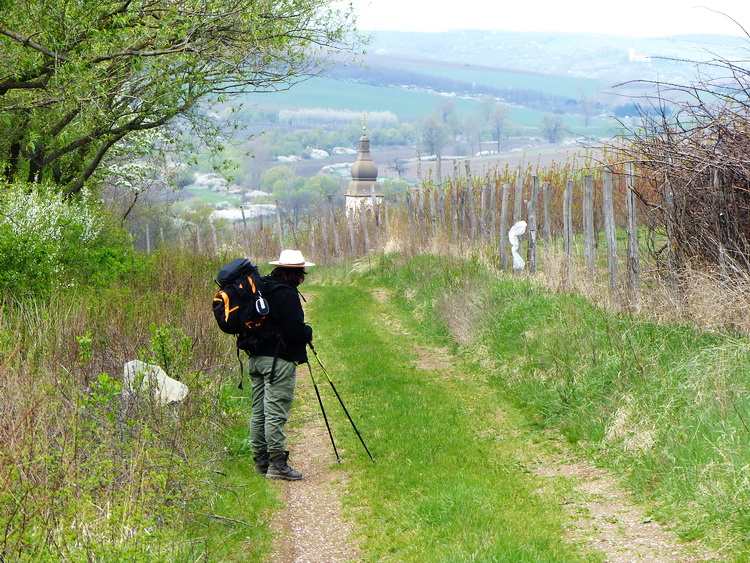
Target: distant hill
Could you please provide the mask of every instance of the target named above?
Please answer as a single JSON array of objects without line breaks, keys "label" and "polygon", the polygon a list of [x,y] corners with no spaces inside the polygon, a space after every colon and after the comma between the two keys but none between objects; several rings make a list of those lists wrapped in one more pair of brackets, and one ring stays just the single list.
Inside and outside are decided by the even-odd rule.
[{"label": "distant hill", "polygon": [[[368,52],[382,55],[511,69],[553,75],[605,80],[612,83],[636,79],[652,80],[660,77],[663,81],[692,78],[692,65],[686,61],[704,61],[720,56],[747,59],[750,43],[746,38],[718,35],[686,35],[652,38],[644,38],[595,34],[580,34],[549,32],[512,32],[470,30],[437,33],[379,32],[372,34]],[[652,60],[648,63],[631,61],[629,56],[631,47],[638,52],[647,53]]]},{"label": "distant hill", "polygon": [[498,32],[476,30],[433,33],[397,32],[374,32],[361,65],[337,65],[325,77],[308,80],[282,93],[250,95],[247,99],[253,107],[298,108],[323,108],[361,112],[389,111],[406,120],[413,120],[431,113],[441,96],[452,96],[458,112],[463,113],[476,107],[480,96],[489,95],[505,101],[511,109],[511,120],[520,127],[535,127],[544,113],[564,114],[572,130],[592,128],[606,135],[608,125],[601,121],[592,123],[580,117],[595,104],[595,115],[611,115],[620,109],[620,116],[632,114],[632,100],[649,91],[650,87],[639,80],[686,83],[694,79],[695,67],[690,61],[705,61],[717,56],[732,58],[747,57],[748,41],[736,36],[689,35],[661,38],[634,38],[593,34]]}]

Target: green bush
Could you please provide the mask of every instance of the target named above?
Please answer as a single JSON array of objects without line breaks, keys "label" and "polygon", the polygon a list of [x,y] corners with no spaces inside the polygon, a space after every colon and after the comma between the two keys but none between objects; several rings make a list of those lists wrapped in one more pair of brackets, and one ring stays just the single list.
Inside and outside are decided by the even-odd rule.
[{"label": "green bush", "polygon": [[3,292],[20,296],[29,295],[49,296],[54,288],[71,287],[81,284],[102,284],[119,275],[129,267],[130,249],[126,233],[112,226],[98,204],[85,195],[75,199],[67,199],[61,194],[46,186],[4,185],[0,203],[0,286]]}]

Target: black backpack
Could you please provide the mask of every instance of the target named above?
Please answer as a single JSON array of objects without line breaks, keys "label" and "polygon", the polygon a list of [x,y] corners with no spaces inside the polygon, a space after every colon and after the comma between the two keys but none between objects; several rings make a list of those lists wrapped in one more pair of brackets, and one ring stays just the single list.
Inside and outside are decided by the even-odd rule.
[{"label": "black backpack", "polygon": [[260,276],[258,269],[251,261],[245,258],[236,258],[219,270],[216,281],[220,288],[215,294],[213,300],[213,311],[217,324],[222,331],[237,336],[237,348],[252,353],[259,342],[280,336],[280,330],[274,324],[266,296],[273,289],[267,281]]}]

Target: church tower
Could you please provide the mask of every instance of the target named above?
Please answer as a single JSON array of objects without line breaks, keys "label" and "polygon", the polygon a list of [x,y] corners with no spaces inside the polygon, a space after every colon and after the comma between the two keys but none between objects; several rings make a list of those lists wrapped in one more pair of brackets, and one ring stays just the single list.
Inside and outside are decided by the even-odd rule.
[{"label": "church tower", "polygon": [[362,206],[372,207],[373,201],[373,195],[380,200],[383,196],[380,184],[377,180],[378,169],[370,155],[369,140],[366,134],[366,127],[363,127],[363,133],[359,140],[359,150],[357,158],[351,168],[351,180],[345,193],[345,198],[347,213],[362,209]]}]

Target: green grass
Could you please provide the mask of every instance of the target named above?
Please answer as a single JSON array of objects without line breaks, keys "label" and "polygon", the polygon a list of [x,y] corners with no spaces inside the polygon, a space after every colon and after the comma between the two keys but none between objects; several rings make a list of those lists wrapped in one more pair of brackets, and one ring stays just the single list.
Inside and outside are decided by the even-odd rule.
[{"label": "green grass", "polygon": [[191,187],[186,187],[184,190],[204,200],[208,203],[218,203],[227,202],[238,208],[241,204],[241,200],[235,197],[228,196],[224,194],[220,194],[207,189],[202,189]]},{"label": "green grass", "polygon": [[[559,429],[573,445],[618,473],[651,509],[656,517],[676,524],[676,531],[686,540],[702,538],[715,545],[731,545],[739,561],[750,554],[750,479],[745,472],[750,463],[750,453],[745,446],[750,435],[750,387],[747,379],[750,362],[750,342],[744,337],[699,331],[687,325],[659,325],[639,319],[605,313],[577,295],[553,294],[520,277],[491,278],[477,263],[421,255],[408,261],[388,256],[370,270],[371,283],[387,284],[397,296],[391,305],[409,317],[421,336],[439,344],[450,343],[445,314],[439,307],[447,294],[460,305],[449,321],[470,323],[476,330],[475,343],[465,346],[452,345],[470,372],[487,374],[487,385],[479,385],[484,404],[498,404],[505,399],[524,413],[525,419],[542,427]],[[422,403],[430,408],[447,409],[456,393],[456,382],[450,377],[439,381],[448,394]],[[451,419],[452,413],[432,411],[433,420]],[[449,453],[454,444],[448,439],[441,441],[439,450]],[[403,384],[411,401],[413,382]],[[439,430],[449,436],[448,428]]]},{"label": "green grass", "polygon": [[[430,114],[442,96],[434,94],[336,81],[323,78],[312,78],[288,90],[267,94],[255,94],[244,97],[243,101],[250,105],[261,104],[265,106],[300,108],[321,107],[325,109],[344,110],[359,112],[374,112],[389,111],[401,117],[420,118]],[[512,126],[524,128],[537,128],[546,112],[514,107],[510,109],[509,120]],[[459,98],[453,98],[457,113],[461,115],[478,110],[480,101]],[[609,122],[595,118],[586,134],[596,135],[610,127]],[[579,131],[583,130],[583,119],[575,116],[564,116],[567,128]]]},{"label": "green grass", "polygon": [[[297,84],[291,89],[270,94],[255,94],[246,96],[246,101],[250,104],[261,104],[271,106],[302,108],[321,107],[325,109],[344,110],[359,112],[389,111],[399,116],[419,117],[428,115],[434,108],[440,97],[439,95],[352,83],[343,83],[339,81],[323,78],[312,78],[304,82]],[[478,107],[478,101],[459,99],[455,101],[457,111],[462,114]]]}]

